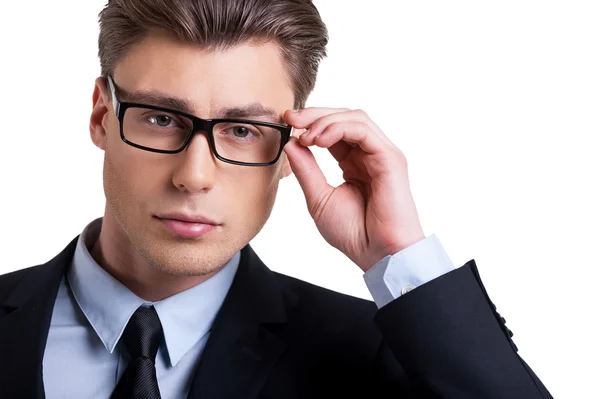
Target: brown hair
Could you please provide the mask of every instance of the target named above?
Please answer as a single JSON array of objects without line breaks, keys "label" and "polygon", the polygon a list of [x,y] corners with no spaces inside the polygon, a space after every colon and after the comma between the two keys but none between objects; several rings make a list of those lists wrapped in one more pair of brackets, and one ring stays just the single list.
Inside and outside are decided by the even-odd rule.
[{"label": "brown hair", "polygon": [[194,43],[211,50],[222,50],[247,42],[258,42],[275,41],[279,45],[294,92],[294,108],[302,108],[315,85],[319,63],[326,55],[326,45],[328,41],[327,29],[311,0],[110,0],[99,15],[100,32],[99,37],[99,54],[102,76],[108,76],[131,46],[139,42],[152,29],[165,29],[184,42]]}]

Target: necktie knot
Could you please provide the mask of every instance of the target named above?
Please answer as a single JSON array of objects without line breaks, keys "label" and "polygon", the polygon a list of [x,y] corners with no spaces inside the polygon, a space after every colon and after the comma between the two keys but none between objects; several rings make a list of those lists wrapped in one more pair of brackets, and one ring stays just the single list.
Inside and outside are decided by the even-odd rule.
[{"label": "necktie knot", "polygon": [[149,307],[141,306],[134,313],[128,323],[123,334],[124,345],[131,356],[132,360],[139,357],[145,357],[150,359],[154,362],[161,341],[163,336],[163,332],[159,317],[154,307]]}]

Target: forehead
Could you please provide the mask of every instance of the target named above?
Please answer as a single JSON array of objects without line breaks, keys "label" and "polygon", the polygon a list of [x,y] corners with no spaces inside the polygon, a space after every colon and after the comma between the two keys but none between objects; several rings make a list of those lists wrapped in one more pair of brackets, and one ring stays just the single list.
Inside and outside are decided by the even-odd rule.
[{"label": "forehead", "polygon": [[153,32],[131,48],[114,69],[115,82],[127,92],[146,91],[158,92],[185,100],[191,104],[196,115],[207,118],[214,117],[221,108],[240,106],[257,103],[276,110],[281,113],[293,106],[293,92],[279,48],[274,42],[260,44],[246,43],[224,50],[208,51],[195,44],[183,43],[161,32]]}]

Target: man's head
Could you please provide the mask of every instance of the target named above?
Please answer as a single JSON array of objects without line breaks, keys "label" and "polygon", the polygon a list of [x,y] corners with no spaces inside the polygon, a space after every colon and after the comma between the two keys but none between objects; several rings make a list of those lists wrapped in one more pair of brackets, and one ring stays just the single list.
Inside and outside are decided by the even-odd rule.
[{"label": "man's head", "polygon": [[[199,132],[181,152],[171,154],[147,151],[127,144],[120,137],[120,122],[114,112],[112,94],[106,85],[108,75],[115,81],[117,100],[180,109],[184,104],[190,114],[209,120],[236,109],[239,118],[265,122],[281,123],[285,109],[302,108],[315,83],[318,64],[325,55],[327,31],[310,0],[111,0],[100,15],[99,54],[103,78],[97,79],[90,128],[93,143],[105,151],[104,182],[107,205],[103,226],[110,234],[111,248],[121,262],[143,261],[171,275],[200,275],[214,272],[256,235],[267,221],[273,206],[279,180],[291,172],[284,154],[272,166],[242,166],[223,162],[212,155],[206,132]],[[205,216],[219,223],[218,227],[197,239],[185,238],[171,232],[157,216],[174,212]],[[172,115],[140,115],[139,121],[152,124],[177,123]],[[239,112],[259,107],[275,111],[276,120],[270,116]]]}]

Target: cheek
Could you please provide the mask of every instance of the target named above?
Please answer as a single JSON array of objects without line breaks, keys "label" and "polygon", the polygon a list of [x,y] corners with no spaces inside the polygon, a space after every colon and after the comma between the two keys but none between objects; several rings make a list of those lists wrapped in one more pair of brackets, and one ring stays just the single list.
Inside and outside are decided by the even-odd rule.
[{"label": "cheek", "polygon": [[263,223],[266,221],[273,207],[279,183],[277,166],[273,167],[252,170],[246,170],[236,173],[230,175],[232,179],[227,183],[231,191],[227,194],[233,203],[231,205],[235,207],[237,214],[252,218],[254,220],[258,219]]},{"label": "cheek", "polygon": [[[156,183],[158,179],[155,163],[147,160],[143,151],[138,150],[123,143],[116,142],[110,142],[107,146],[105,154],[104,169],[104,185],[106,198],[114,207],[123,208],[135,208],[141,211],[143,198],[151,194],[152,188],[152,182]],[[128,209],[127,214],[133,211]]]},{"label": "cheek", "polygon": [[104,161],[104,187],[106,199],[111,207],[123,208],[126,203],[132,200],[132,192],[131,181],[135,180],[131,175],[127,173],[127,168],[123,161],[123,158],[107,149]]}]

